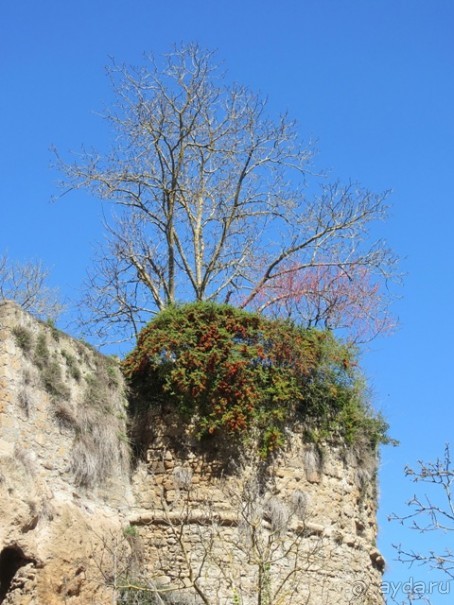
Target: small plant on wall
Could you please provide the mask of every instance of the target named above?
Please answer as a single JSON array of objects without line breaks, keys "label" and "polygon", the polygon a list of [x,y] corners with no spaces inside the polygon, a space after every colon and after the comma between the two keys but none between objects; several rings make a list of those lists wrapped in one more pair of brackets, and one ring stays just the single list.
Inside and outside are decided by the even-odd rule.
[{"label": "small plant on wall", "polygon": [[259,444],[264,458],[285,443],[285,428],[295,420],[302,421],[311,439],[337,439],[349,444],[361,442],[373,447],[386,440],[386,425],[382,419],[371,413],[365,400],[362,380],[357,368],[353,349],[337,341],[331,332],[302,328],[292,323],[267,319],[259,315],[239,310],[229,306],[210,303],[195,303],[169,307],[158,315],[141,333],[136,348],[123,362],[123,370],[133,393],[133,411],[139,415],[150,407],[169,404],[191,424],[197,437],[222,434],[233,439],[247,440],[252,435],[259,435]]},{"label": "small plant on wall", "polygon": [[32,332],[28,329],[22,326],[15,326],[12,331],[16,344],[25,354],[29,354],[32,348],[33,344],[33,336]]}]

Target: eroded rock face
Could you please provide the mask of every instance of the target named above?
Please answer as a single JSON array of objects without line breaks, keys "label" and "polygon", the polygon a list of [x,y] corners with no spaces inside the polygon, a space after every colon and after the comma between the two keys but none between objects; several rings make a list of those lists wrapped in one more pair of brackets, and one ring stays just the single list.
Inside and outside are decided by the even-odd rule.
[{"label": "eroded rock face", "polygon": [[[252,451],[241,454],[209,444],[201,449],[170,411],[160,410],[140,420],[143,455],[131,468],[127,443],[124,386],[115,362],[33,318],[12,303],[0,301],[0,603],[11,605],[105,605],[120,602],[118,586],[128,579],[159,589],[164,603],[194,604],[205,601],[211,605],[257,605],[259,593],[263,602],[314,605],[383,604],[380,588],[383,559],[374,546],[376,534],[375,456],[371,455],[368,460],[342,448],[308,446],[297,431],[290,436],[288,449],[266,465]],[[151,603],[132,591],[126,591],[127,603]]]},{"label": "eroded rock face", "polygon": [[0,603],[19,605],[72,603],[77,604],[112,603],[111,591],[106,585],[101,561],[106,542],[121,533],[125,515],[131,500],[129,485],[129,454],[122,436],[126,435],[125,403],[120,374],[114,363],[106,360],[90,349],[32,318],[12,303],[0,303]]}]

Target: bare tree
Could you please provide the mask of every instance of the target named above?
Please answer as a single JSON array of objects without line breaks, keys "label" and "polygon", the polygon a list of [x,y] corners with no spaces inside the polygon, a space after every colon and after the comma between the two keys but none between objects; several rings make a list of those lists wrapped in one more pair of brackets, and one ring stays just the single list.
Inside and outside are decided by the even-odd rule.
[{"label": "bare tree", "polygon": [[[309,187],[307,179],[314,150],[300,141],[295,123],[284,114],[277,119],[268,118],[266,101],[240,85],[226,86],[224,76],[213,62],[213,55],[191,44],[168,54],[161,69],[150,56],[147,65],[141,68],[113,65],[109,70],[118,103],[105,116],[115,131],[115,144],[109,155],[84,150],[76,163],[59,162],[65,176],[64,189],[86,189],[113,205],[104,212],[109,243],[100,250],[97,265],[90,279],[86,304],[101,325],[136,331],[151,314],[174,302],[193,300],[231,301],[242,307],[268,308],[283,300],[283,292],[275,293],[290,275],[296,274],[302,285],[307,274],[315,277],[327,270],[336,271],[353,290],[366,271],[368,287],[360,295],[373,300],[373,308],[357,317],[358,322],[381,318],[373,328],[386,326],[387,300],[376,297],[376,289],[392,275],[395,259],[382,241],[370,241],[369,224],[385,217],[387,192],[378,195],[355,185],[325,184]],[[316,304],[291,306],[292,315],[302,314],[303,322],[338,328],[341,324],[337,302],[317,304],[326,296],[326,281],[319,286],[316,279],[310,279],[310,290],[300,289],[296,296],[310,298]]]},{"label": "bare tree", "polygon": [[405,475],[411,478],[414,483],[430,486],[430,494],[416,494],[407,502],[410,512],[405,515],[390,514],[389,520],[399,522],[422,534],[434,534],[434,542],[441,545],[437,548],[429,549],[425,551],[409,549],[401,544],[394,545],[398,555],[398,560],[410,567],[415,566],[426,566],[433,571],[442,573],[445,578],[443,582],[419,582],[416,587],[418,591],[407,597],[409,603],[417,599],[430,604],[430,595],[435,594],[448,594],[450,583],[454,578],[454,551],[447,545],[443,548],[439,538],[445,534],[449,541],[449,534],[454,531],[454,476],[449,445],[445,445],[444,456],[432,462],[419,461],[416,469],[405,467]]},{"label": "bare tree", "polygon": [[[411,511],[408,515],[400,516],[394,514],[390,516],[389,520],[397,520],[404,524],[409,523],[411,528],[421,533],[435,532],[447,534],[454,531],[454,470],[451,463],[450,445],[446,445],[443,458],[439,458],[434,462],[427,462],[419,461],[419,467],[415,470],[409,467],[405,468],[405,475],[411,477],[413,482],[427,484],[436,490],[433,495],[414,495],[407,503]],[[396,548],[401,561],[410,565],[415,564],[422,564],[427,565],[432,569],[441,571],[451,579],[454,579],[454,551],[447,546],[443,551],[431,550],[425,553],[413,551],[409,551],[399,544]]]},{"label": "bare tree", "polygon": [[[230,512],[219,512],[210,500],[202,504],[194,499],[194,487],[191,483],[191,475],[182,473],[186,469],[176,468],[175,483],[179,496],[170,507],[162,497],[160,508],[150,513],[150,520],[142,516],[140,525],[149,523],[162,528],[162,546],[156,547],[157,559],[147,573],[137,560],[131,565],[131,556],[125,546],[106,549],[107,555],[116,563],[106,566],[105,580],[117,591],[118,603],[132,604],[181,605],[283,605],[289,603],[329,602],[324,582],[329,584],[331,559],[335,558],[336,545],[322,535],[319,527],[310,523],[305,493],[296,491],[290,502],[285,503],[275,496],[265,493],[257,475],[253,472],[225,491],[231,506]],[[169,577],[164,585],[160,581],[164,570]]]},{"label": "bare tree", "polygon": [[0,300],[6,299],[15,301],[23,308],[41,319],[48,319],[55,320],[63,309],[63,305],[60,303],[57,290],[49,287],[46,284],[49,274],[40,261],[31,261],[23,263],[11,261],[6,253],[0,255]]}]

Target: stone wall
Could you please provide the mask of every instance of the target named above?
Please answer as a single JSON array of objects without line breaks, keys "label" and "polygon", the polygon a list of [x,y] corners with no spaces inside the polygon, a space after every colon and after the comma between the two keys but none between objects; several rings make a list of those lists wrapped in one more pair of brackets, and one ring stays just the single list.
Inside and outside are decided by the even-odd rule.
[{"label": "stone wall", "polygon": [[[380,588],[383,560],[376,548],[376,456],[357,454],[341,447],[305,445],[298,430],[289,435],[288,448],[274,460],[266,464],[252,450],[242,451],[214,441],[199,445],[170,410],[156,410],[140,420],[140,454],[131,466],[128,460],[124,387],[116,362],[31,317],[12,303],[0,301],[0,602],[9,605],[105,605],[116,602],[120,594],[113,589],[115,584],[146,584],[150,590],[159,589],[161,603],[221,605],[303,605],[383,604]],[[149,590],[143,598],[130,586],[124,593],[124,604],[152,603]]]},{"label": "stone wall", "polygon": [[261,603],[283,603],[321,605],[356,603],[375,605],[383,603],[380,586],[384,562],[376,546],[376,457],[372,454],[359,456],[345,448],[308,445],[303,442],[302,433],[293,432],[286,450],[267,465],[251,451],[239,455],[237,451],[219,451],[213,454],[213,444],[200,448],[168,412],[161,410],[147,419],[150,437],[144,460],[136,469],[133,482],[137,512],[129,518],[141,537],[149,577],[160,587],[181,587],[182,602],[254,605]]}]

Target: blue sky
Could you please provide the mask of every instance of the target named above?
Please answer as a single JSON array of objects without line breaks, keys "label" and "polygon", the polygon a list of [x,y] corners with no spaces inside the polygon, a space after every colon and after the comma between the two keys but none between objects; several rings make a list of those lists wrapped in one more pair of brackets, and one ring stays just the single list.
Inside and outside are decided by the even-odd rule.
[{"label": "blue sky", "polygon": [[[403,259],[402,268],[408,274],[396,308],[401,329],[391,337],[374,341],[362,359],[372,387],[375,406],[383,411],[391,423],[391,434],[402,442],[398,448],[385,448],[382,453],[379,543],[388,561],[387,580],[426,577],[420,569],[407,570],[393,560],[392,542],[402,542],[417,549],[420,538],[386,521],[387,514],[405,511],[404,502],[413,494],[413,487],[403,476],[403,466],[441,455],[445,443],[451,441],[454,416],[451,386],[454,332],[451,314],[454,292],[452,243],[454,151],[454,5],[452,0],[235,0],[108,0],[39,0],[3,0],[0,5],[0,204],[0,248],[19,260],[39,258],[52,269],[52,282],[68,297],[77,297],[96,242],[102,236],[99,205],[82,192],[54,204],[50,200],[58,191],[59,174],[52,167],[51,144],[64,153],[79,149],[82,144],[107,147],[110,135],[99,114],[113,98],[104,67],[112,56],[119,62],[139,63],[143,52],[164,53],[175,43],[194,41],[217,52],[232,78],[269,97],[271,111],[285,111],[298,120],[302,136],[318,138],[318,165],[332,171],[333,177],[356,180],[374,191],[392,188],[390,220],[381,226],[381,233]],[[432,546],[441,548],[449,536],[430,535]],[[433,605],[448,603],[449,596],[433,594]]]}]

